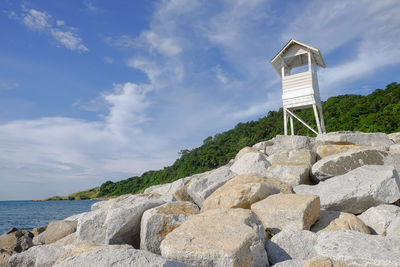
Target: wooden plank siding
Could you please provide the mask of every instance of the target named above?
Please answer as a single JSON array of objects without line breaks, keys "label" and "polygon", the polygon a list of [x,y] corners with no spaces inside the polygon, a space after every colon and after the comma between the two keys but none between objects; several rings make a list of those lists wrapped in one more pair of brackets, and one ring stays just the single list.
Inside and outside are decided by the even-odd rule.
[{"label": "wooden plank siding", "polygon": [[[284,76],[282,80],[282,84],[283,94],[282,93],[283,106],[286,108],[294,108],[298,109],[307,108],[315,104],[320,105],[319,96],[319,90],[317,95],[314,96],[315,92],[314,90],[315,88],[316,80],[311,71],[306,72],[300,73],[288,76]],[[317,99],[314,98],[317,97]]]}]

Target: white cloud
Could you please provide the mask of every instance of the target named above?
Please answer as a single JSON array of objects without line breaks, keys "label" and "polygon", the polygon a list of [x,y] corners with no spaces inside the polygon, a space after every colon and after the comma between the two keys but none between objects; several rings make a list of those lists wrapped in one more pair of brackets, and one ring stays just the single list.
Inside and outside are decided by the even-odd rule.
[{"label": "white cloud", "polygon": [[11,13],[14,14],[9,18],[20,18],[23,24],[29,28],[38,31],[46,33],[53,37],[53,39],[66,48],[71,51],[86,52],[90,50],[83,44],[82,38],[77,35],[75,28],[65,26],[65,22],[62,20],[56,20],[55,22],[51,15],[45,12],[34,9],[27,9],[23,6],[23,13],[19,17],[15,12]]},{"label": "white cloud", "polygon": [[60,43],[68,49],[72,51],[84,51],[82,52],[88,51],[88,48],[82,43],[82,39],[75,34],[75,33],[68,31],[51,30],[51,34],[54,38],[54,39]]},{"label": "white cloud", "polygon": [[220,65],[217,65],[215,68],[216,76],[219,81],[224,84],[228,83],[228,79],[227,75],[222,69]]},{"label": "white cloud", "polygon": [[136,41],[134,37],[127,35],[123,35],[117,38],[107,37],[103,38],[105,39],[103,40],[109,45],[117,47],[128,48],[134,48],[138,45],[136,45]]},{"label": "white cloud", "polygon": [[23,17],[23,23],[28,27],[32,29],[39,30],[44,30],[47,28],[51,28],[51,26],[48,22],[49,18],[50,20],[50,15],[44,12],[40,12],[40,11],[34,9],[30,9],[27,14]]}]

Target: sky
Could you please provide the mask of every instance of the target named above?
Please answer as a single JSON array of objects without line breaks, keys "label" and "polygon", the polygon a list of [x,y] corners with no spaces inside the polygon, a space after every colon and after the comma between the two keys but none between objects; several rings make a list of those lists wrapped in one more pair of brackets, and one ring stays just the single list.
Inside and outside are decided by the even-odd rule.
[{"label": "sky", "polygon": [[55,195],[64,195],[97,186],[108,180],[116,181],[168,166],[176,160],[179,151],[200,146],[205,138],[230,129],[240,122],[256,120],[281,107],[281,89],[280,78],[269,62],[282,47],[292,38],[320,49],[328,68],[318,70],[320,89],[322,99],[341,94],[367,94],[392,82],[399,82],[400,58],[400,0],[323,1],[303,0],[284,1],[276,0],[140,0],[136,1],[122,0],[48,0],[34,1],[0,0],[0,200],[39,199]]}]

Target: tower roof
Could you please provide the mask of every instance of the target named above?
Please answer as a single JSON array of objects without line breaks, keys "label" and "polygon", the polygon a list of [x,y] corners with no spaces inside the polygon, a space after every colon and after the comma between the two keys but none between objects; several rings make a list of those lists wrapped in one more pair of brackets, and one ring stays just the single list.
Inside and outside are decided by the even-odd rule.
[{"label": "tower roof", "polygon": [[278,73],[281,76],[281,69],[282,59],[284,62],[286,67],[292,68],[302,66],[308,64],[307,57],[307,52],[310,51],[312,60],[313,63],[321,67],[325,68],[326,66],[320,50],[316,48],[293,39],[291,39],[278,53],[270,62]]}]

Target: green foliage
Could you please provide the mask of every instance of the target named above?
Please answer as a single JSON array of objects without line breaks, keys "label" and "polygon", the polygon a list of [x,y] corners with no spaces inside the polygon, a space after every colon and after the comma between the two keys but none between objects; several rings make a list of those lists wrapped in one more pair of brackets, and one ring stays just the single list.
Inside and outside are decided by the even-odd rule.
[{"label": "green foliage", "polygon": [[[281,108],[279,111],[269,111],[267,116],[258,120],[237,124],[234,129],[208,137],[203,141],[203,145],[192,150],[184,149],[179,152],[180,157],[170,166],[158,171],[150,171],[143,173],[140,177],[136,176],[117,182],[107,181],[100,186],[98,197],[109,196],[117,196],[123,194],[141,192],[149,186],[171,182],[184,177],[216,168],[225,164],[236,155],[239,150],[245,146],[250,146],[258,142],[270,139],[279,134],[283,134],[283,113]],[[327,132],[347,130],[369,132],[383,132],[388,133],[400,131],[400,84],[392,83],[387,86],[385,90],[378,89],[366,96],[356,95],[343,95],[329,98],[323,105]],[[314,116],[312,110],[308,109],[295,112],[314,128],[316,128]],[[315,136],[312,132],[295,120],[296,135],[302,135]]]}]

